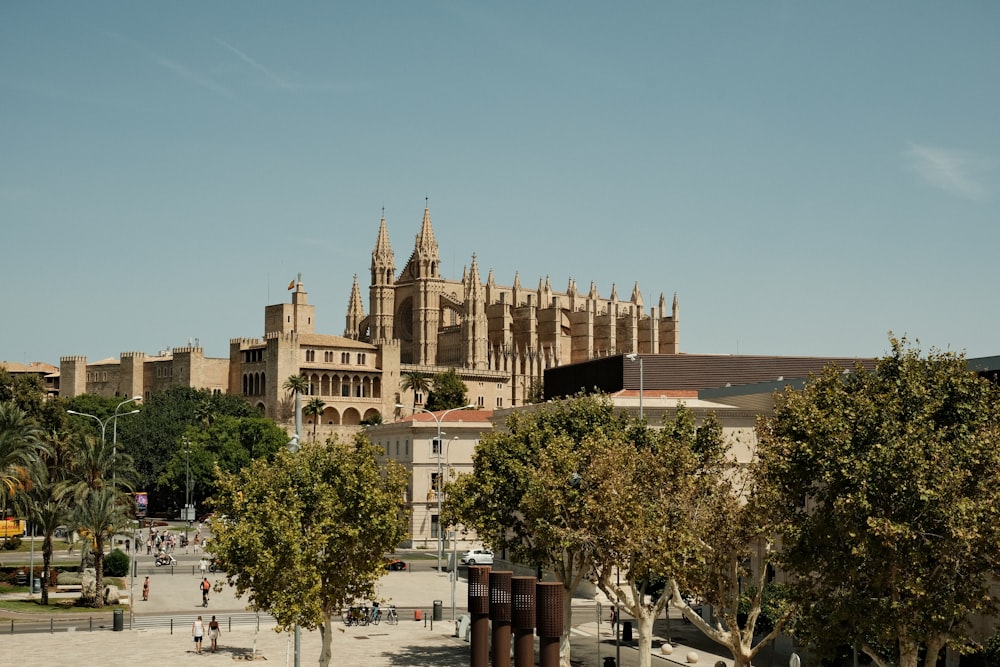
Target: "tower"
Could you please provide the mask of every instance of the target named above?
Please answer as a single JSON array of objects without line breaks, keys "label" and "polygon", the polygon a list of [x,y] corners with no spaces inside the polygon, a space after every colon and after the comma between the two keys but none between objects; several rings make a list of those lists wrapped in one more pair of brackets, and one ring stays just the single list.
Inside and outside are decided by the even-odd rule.
[{"label": "tower", "polygon": [[[390,245],[385,217],[381,218],[376,244],[371,256],[371,282],[369,290],[370,315],[368,338],[369,342],[378,343],[394,339],[395,277],[395,266],[394,255]],[[364,332],[356,331],[358,335],[364,337]]]},{"label": "tower", "polygon": [[412,347],[412,363],[423,365],[433,365],[437,363],[438,338],[440,319],[440,299],[442,291],[442,281],[439,271],[440,262],[438,245],[434,237],[429,208],[425,207],[420,231],[416,238],[414,253],[411,263],[414,274],[412,321],[413,340]]}]

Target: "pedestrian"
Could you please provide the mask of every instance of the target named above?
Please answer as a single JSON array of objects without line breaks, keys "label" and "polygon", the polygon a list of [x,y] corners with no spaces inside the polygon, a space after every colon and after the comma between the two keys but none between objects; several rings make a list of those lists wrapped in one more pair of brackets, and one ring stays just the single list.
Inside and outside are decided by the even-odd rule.
[{"label": "pedestrian", "polygon": [[197,654],[201,653],[202,644],[204,632],[204,626],[202,616],[198,615],[192,626],[192,632]]},{"label": "pedestrian", "polygon": [[211,644],[211,652],[215,654],[217,647],[217,642],[218,638],[221,634],[220,626],[214,614],[209,624],[209,633]]},{"label": "pedestrian", "polygon": [[148,601],[149,590],[150,588],[150,583],[149,576],[146,576],[143,584],[142,593],[142,597],[143,601]]},{"label": "pedestrian", "polygon": [[202,581],[200,585],[200,589],[202,593],[202,606],[207,607],[209,599],[209,592],[211,588],[211,584],[206,576]]},{"label": "pedestrian", "polygon": [[201,558],[199,566],[200,573],[204,579],[206,574],[208,566],[206,558]]}]

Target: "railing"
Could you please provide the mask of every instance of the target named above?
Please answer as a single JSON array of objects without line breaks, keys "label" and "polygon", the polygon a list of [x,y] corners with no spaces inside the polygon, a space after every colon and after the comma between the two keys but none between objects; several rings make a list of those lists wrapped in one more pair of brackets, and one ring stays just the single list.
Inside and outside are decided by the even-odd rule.
[{"label": "railing", "polygon": [[[78,632],[111,631],[114,626],[114,611],[84,616],[42,619],[10,619],[3,622],[2,633],[7,634]],[[182,614],[180,615],[140,616],[133,617],[127,629],[160,629],[169,630],[172,635],[176,629],[187,633],[198,614]],[[275,625],[273,617],[268,614],[255,614],[251,612],[227,614],[215,614],[221,626],[231,629],[235,626],[255,625],[258,631],[261,625],[266,627]]]}]

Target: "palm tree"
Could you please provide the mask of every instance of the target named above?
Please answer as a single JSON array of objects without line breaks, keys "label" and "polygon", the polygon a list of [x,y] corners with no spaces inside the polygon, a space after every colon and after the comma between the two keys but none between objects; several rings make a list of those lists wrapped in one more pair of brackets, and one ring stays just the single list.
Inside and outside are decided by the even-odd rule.
[{"label": "palm tree", "polygon": [[309,382],[303,375],[291,375],[285,382],[283,386],[288,391],[294,394],[295,402],[295,435],[301,437],[301,419],[302,413],[301,396],[309,391]]},{"label": "palm tree", "polygon": [[60,483],[63,479],[67,470],[64,464],[66,457],[66,442],[53,435],[48,437],[48,452],[36,463],[38,470],[37,481],[30,490],[20,494],[18,503],[22,509],[21,512],[33,526],[32,537],[34,537],[34,528],[40,529],[44,538],[42,547],[43,567],[41,581],[41,605],[48,605],[48,583],[51,578],[51,562],[53,551],[53,536],[57,527],[69,521],[71,496],[60,493]]},{"label": "palm tree", "polygon": [[433,385],[431,376],[425,373],[418,371],[406,371],[401,374],[400,388],[405,391],[409,390],[413,392],[414,396],[414,400],[413,404],[414,410],[417,406],[417,396],[430,391]]},{"label": "palm tree", "polygon": [[312,416],[313,420],[312,438],[315,443],[318,422],[325,408],[325,403],[320,397],[312,397],[303,408],[303,412],[307,415]]},{"label": "palm tree", "polygon": [[22,409],[12,401],[0,403],[0,506],[6,507],[7,503],[13,500],[16,495],[31,488],[33,475],[33,467],[39,456],[46,449],[41,439],[41,431]]},{"label": "palm tree", "polygon": [[87,601],[92,607],[103,607],[103,579],[104,545],[115,533],[118,528],[125,526],[129,518],[129,506],[118,502],[118,495],[113,488],[102,487],[89,493],[81,504],[77,506],[74,512],[74,524],[93,541],[94,566],[96,571],[96,595]]}]

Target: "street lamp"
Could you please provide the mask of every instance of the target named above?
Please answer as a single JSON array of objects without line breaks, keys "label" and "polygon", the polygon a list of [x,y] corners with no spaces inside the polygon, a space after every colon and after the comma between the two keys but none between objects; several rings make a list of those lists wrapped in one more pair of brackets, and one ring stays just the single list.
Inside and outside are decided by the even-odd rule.
[{"label": "street lamp", "polygon": [[477,407],[471,404],[442,411],[439,417],[435,412],[422,408],[412,407],[397,403],[395,407],[401,409],[408,409],[415,412],[423,412],[430,415],[434,419],[437,429],[437,477],[438,533],[438,561],[437,570],[441,572],[443,552],[443,537],[441,521],[442,507],[442,452],[443,446],[441,426],[444,419],[451,412],[468,409]]},{"label": "street lamp", "polygon": [[643,419],[643,386],[644,382],[643,371],[643,358],[636,353],[625,354],[626,358],[633,362],[638,361],[639,365],[639,418],[641,422]]}]

